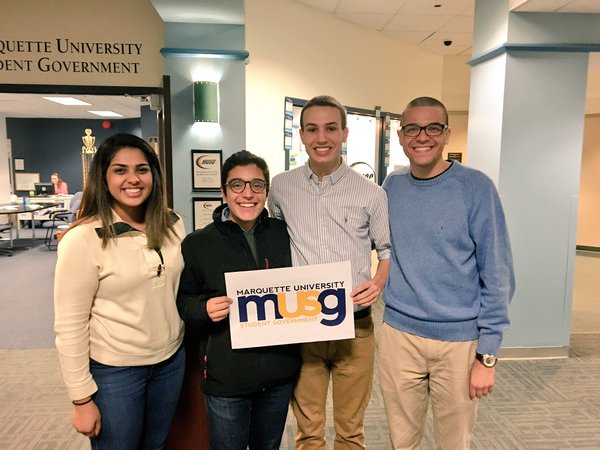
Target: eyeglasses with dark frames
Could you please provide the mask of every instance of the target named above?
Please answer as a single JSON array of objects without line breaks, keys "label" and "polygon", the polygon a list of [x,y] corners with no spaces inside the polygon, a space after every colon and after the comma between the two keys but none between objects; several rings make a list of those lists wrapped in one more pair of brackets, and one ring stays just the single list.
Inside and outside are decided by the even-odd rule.
[{"label": "eyeglasses with dark frames", "polygon": [[228,181],[225,185],[229,187],[234,193],[242,193],[245,189],[248,184],[253,193],[261,193],[266,190],[267,185],[267,181],[260,179],[253,179],[249,181],[244,180],[239,178],[235,178]]},{"label": "eyeglasses with dark frames", "polygon": [[420,126],[416,124],[411,124],[403,125],[401,128],[403,134],[408,137],[416,137],[420,135],[421,131],[425,131],[426,135],[432,137],[440,136],[448,127],[448,125],[439,123],[431,123],[424,126]]}]

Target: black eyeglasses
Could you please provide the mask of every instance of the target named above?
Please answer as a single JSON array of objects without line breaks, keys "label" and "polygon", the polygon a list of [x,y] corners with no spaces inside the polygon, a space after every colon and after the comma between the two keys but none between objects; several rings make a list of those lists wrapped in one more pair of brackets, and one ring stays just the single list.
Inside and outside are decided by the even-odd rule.
[{"label": "black eyeglasses", "polygon": [[229,187],[234,193],[242,193],[245,189],[246,185],[249,185],[251,190],[255,193],[262,193],[267,186],[267,182],[261,179],[253,179],[249,181],[244,180],[239,178],[235,178],[224,184]]},{"label": "black eyeglasses", "polygon": [[402,132],[405,136],[412,137],[418,137],[423,129],[427,136],[431,137],[440,136],[448,127],[448,125],[439,123],[431,123],[425,126],[420,126],[416,124],[408,124],[401,127]]}]

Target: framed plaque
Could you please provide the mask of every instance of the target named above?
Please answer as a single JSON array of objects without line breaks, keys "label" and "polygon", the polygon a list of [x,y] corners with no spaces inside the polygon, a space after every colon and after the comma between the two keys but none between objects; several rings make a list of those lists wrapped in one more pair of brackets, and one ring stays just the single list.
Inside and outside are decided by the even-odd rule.
[{"label": "framed plaque", "polygon": [[192,175],[193,191],[219,191],[221,182],[222,150],[191,150],[192,162]]},{"label": "framed plaque", "polygon": [[214,210],[223,203],[223,199],[219,198],[193,198],[193,229],[196,230],[200,229],[213,222],[212,215]]},{"label": "framed plaque", "polygon": [[450,160],[454,160],[458,162],[462,163],[462,152],[448,152],[448,156],[447,159]]}]

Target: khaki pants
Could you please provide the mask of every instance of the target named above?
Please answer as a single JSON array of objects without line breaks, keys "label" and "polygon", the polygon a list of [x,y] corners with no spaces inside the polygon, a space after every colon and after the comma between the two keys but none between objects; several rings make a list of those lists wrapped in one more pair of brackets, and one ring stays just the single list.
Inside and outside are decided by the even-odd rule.
[{"label": "khaki pants", "polygon": [[331,377],[332,389],[334,425],[336,434],[334,449],[365,449],[364,416],[371,394],[374,364],[375,341],[373,331],[373,322],[371,316],[355,320],[355,339],[309,343],[301,345],[303,362],[299,379],[293,394],[291,404],[296,420],[296,448],[301,450],[314,449],[326,449],[325,430],[327,392]]},{"label": "khaki pants", "polygon": [[440,341],[424,338],[400,331],[384,323],[382,326],[378,344],[378,363],[381,386],[390,432],[390,437],[393,449],[420,449],[428,404],[431,397],[435,437],[437,448],[452,450],[469,449],[477,411],[477,400],[469,397],[470,370],[474,361],[477,341],[455,342]]}]

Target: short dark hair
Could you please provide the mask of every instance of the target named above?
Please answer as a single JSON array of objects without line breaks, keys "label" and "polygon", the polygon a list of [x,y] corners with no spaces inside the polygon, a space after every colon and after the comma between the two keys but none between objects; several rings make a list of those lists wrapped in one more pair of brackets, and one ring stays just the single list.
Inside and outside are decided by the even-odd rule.
[{"label": "short dark hair", "polygon": [[229,174],[235,167],[241,166],[256,165],[261,170],[267,185],[267,194],[270,182],[269,168],[266,161],[262,158],[246,150],[242,150],[233,154],[226,159],[221,169],[221,185],[224,190],[226,189],[226,185]]},{"label": "short dark hair", "polygon": [[153,248],[160,248],[169,232],[173,231],[173,220],[168,207],[166,198],[163,175],[158,156],[150,145],[143,139],[134,135],[121,133],[110,136],[99,147],[91,163],[83,194],[78,223],[93,219],[101,219],[103,231],[103,247],[107,245],[109,239],[115,236],[112,227],[112,205],[114,200],[109,191],[106,176],[107,171],[114,156],[123,148],[134,148],[140,150],[147,161],[152,173],[152,189],[149,197],[145,203],[146,234],[148,238],[148,247]]},{"label": "short dark hair", "polygon": [[436,99],[431,97],[424,96],[416,98],[409,102],[404,110],[403,115],[406,110],[411,108],[418,107],[435,107],[439,108],[443,111],[444,115],[445,124],[448,125],[448,113],[443,103]]},{"label": "short dark hair", "polygon": [[318,106],[331,107],[335,108],[339,110],[341,115],[341,128],[345,129],[347,125],[346,111],[342,104],[337,100],[330,96],[325,95],[321,95],[312,98],[303,106],[300,117],[300,125],[302,130],[304,130],[304,112],[311,107]]}]

